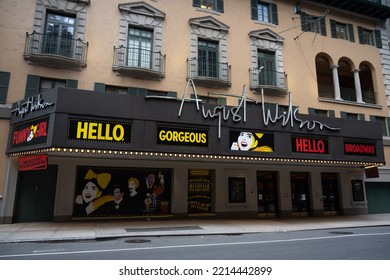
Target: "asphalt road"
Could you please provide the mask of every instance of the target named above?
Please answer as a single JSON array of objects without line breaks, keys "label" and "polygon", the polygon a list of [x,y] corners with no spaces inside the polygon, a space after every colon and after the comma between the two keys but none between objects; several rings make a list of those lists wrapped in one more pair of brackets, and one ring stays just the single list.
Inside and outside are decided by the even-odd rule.
[{"label": "asphalt road", "polygon": [[180,236],[126,238],[94,240],[85,241],[10,243],[0,244],[0,260],[148,260],[390,260],[390,227],[364,227],[342,229],[263,233],[254,234],[228,235]]}]

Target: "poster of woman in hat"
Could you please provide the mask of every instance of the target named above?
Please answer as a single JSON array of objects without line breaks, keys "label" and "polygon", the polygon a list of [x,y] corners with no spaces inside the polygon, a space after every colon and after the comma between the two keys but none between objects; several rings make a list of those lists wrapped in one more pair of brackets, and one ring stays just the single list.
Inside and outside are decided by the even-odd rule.
[{"label": "poster of woman in hat", "polygon": [[[172,170],[168,168],[115,167],[93,166],[77,166],[77,177],[74,203],[73,216],[78,218],[101,217],[135,216],[170,215]],[[118,200],[114,195],[116,191],[123,198],[119,206],[114,204],[114,200]],[[114,211],[112,207],[118,207],[121,211]]]},{"label": "poster of woman in hat", "polygon": [[111,194],[102,195],[104,190],[106,189],[111,180],[111,174],[107,173],[103,173],[97,174],[90,168],[84,178],[84,186],[80,194],[76,196],[75,205],[75,214],[80,215],[84,214],[88,215],[96,211],[100,207],[106,203],[115,200]]},{"label": "poster of woman in hat", "polygon": [[273,134],[268,134],[260,133],[258,132],[254,133],[246,131],[237,132],[232,130],[230,133],[231,150],[249,151],[262,152],[273,152]]}]

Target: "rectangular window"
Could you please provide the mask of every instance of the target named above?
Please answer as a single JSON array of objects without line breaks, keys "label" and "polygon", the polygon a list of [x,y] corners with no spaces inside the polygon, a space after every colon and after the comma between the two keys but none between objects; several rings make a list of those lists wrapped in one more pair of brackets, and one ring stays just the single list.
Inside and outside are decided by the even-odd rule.
[{"label": "rectangular window", "polygon": [[258,4],[258,20],[260,21],[269,22],[269,5],[270,4],[261,2],[261,3]]},{"label": "rectangular window", "polygon": [[209,41],[199,40],[198,43],[198,75],[200,76],[207,77],[211,77],[218,78],[218,43]]},{"label": "rectangular window", "polygon": [[246,185],[245,178],[237,177],[229,177],[228,180],[228,189],[229,203],[246,203]]},{"label": "rectangular window", "polygon": [[385,138],[386,137],[390,136],[389,129],[389,125],[388,121],[389,119],[385,117],[375,116],[371,116],[371,121],[380,123],[382,128],[382,134]]},{"label": "rectangular window", "polygon": [[324,117],[335,117],[335,111],[333,110],[318,109],[309,107],[308,110],[309,115],[312,115]]},{"label": "rectangular window", "polygon": [[351,24],[347,24],[334,21],[335,20],[330,20],[331,30],[331,34],[332,38],[336,38],[341,39],[348,40],[352,42],[354,42],[355,41],[354,36],[353,26]]},{"label": "rectangular window", "polygon": [[277,5],[272,3],[269,3],[257,0],[252,0],[251,3],[251,11],[252,19],[264,22],[272,23],[277,25],[278,23],[278,18]]},{"label": "rectangular window", "polygon": [[207,9],[223,13],[224,11],[224,1],[222,0],[193,0],[193,6],[198,7],[203,9]]},{"label": "rectangular window", "polygon": [[128,93],[128,89],[127,87],[123,87],[108,85],[106,85],[105,88],[105,92],[108,93],[126,94]]},{"label": "rectangular window", "polygon": [[312,32],[320,34],[324,36],[326,36],[326,26],[325,19],[326,18],[310,15],[303,12],[301,14],[301,21],[302,31],[308,32]]},{"label": "rectangular window", "polygon": [[26,84],[25,97],[27,98],[31,96],[36,95],[46,90],[48,90],[57,87],[75,88],[75,90],[78,86],[78,81],[76,80],[64,80],[48,78],[32,75],[28,75]]},{"label": "rectangular window", "polygon": [[65,88],[66,86],[66,80],[49,79],[45,78],[41,78],[40,81],[40,85],[39,92],[43,92],[57,87],[61,87]]},{"label": "rectangular window", "polygon": [[365,119],[365,115],[363,114],[356,113],[352,113],[348,112],[340,111],[340,114],[341,118],[346,119],[357,120],[364,121]]},{"label": "rectangular window", "polygon": [[315,109],[314,112],[315,115],[324,117],[328,117],[328,110]]},{"label": "rectangular window", "polygon": [[381,34],[380,30],[371,30],[358,26],[359,42],[360,44],[376,46],[378,48],[382,48],[382,41]]},{"label": "rectangular window", "polygon": [[127,66],[134,67],[151,68],[152,64],[153,37],[153,31],[149,30],[134,28],[130,27],[128,31],[128,45],[127,62]]},{"label": "rectangular window", "polygon": [[373,31],[365,29],[361,29],[361,41],[363,44],[370,45],[374,45]]}]

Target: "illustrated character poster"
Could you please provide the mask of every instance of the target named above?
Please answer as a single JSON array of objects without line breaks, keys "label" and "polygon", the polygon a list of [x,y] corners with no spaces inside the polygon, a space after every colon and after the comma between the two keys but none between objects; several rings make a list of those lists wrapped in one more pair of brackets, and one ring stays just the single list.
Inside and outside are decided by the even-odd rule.
[{"label": "illustrated character poster", "polygon": [[77,166],[77,181],[74,205],[73,217],[103,217],[136,216],[169,215],[170,211],[171,185],[171,178],[172,170],[164,168],[134,168],[102,167]]},{"label": "illustrated character poster", "polygon": [[265,152],[269,153],[274,151],[274,139],[273,134],[267,134],[258,132],[242,131],[230,131],[230,150],[242,151],[246,151]]}]

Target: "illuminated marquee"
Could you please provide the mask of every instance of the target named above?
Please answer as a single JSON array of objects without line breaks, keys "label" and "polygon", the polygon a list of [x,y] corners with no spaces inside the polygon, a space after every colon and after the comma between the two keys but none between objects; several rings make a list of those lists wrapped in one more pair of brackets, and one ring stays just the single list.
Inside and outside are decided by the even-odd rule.
[{"label": "illuminated marquee", "polygon": [[204,147],[208,147],[209,143],[208,134],[208,130],[196,128],[180,127],[166,126],[158,125],[156,130],[157,132],[157,144],[181,146]]},{"label": "illuminated marquee", "polygon": [[368,143],[350,142],[344,142],[344,149],[345,155],[350,155],[369,156],[376,156],[376,146],[377,145]]},{"label": "illuminated marquee", "polygon": [[325,154],[329,154],[328,144],[328,140],[326,139],[313,138],[303,137],[292,137],[292,151],[298,153],[306,153]]},{"label": "illuminated marquee", "polygon": [[124,122],[118,122],[102,120],[81,119],[75,118],[70,118],[68,128],[68,139],[71,140],[101,142],[129,143],[131,142],[131,124]]}]

